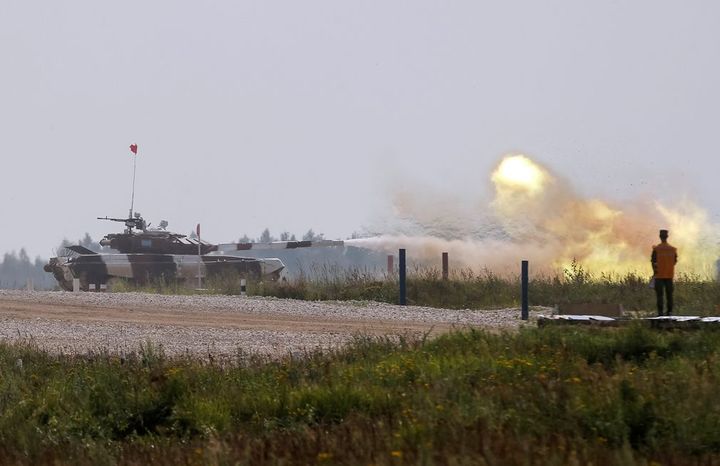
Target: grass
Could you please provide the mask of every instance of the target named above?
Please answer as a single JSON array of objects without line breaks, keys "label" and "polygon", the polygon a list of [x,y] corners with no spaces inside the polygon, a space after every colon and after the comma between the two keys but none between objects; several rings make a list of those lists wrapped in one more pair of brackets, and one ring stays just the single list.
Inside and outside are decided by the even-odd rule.
[{"label": "grass", "polygon": [[[469,270],[454,271],[447,280],[443,280],[439,269],[427,268],[416,268],[409,271],[407,283],[407,304],[454,309],[489,309],[520,306],[520,278],[499,276],[487,270],[479,274]],[[576,263],[561,275],[533,277],[530,282],[530,305],[551,306],[567,303],[600,303],[623,304],[626,310],[653,313],[655,308],[655,292],[648,288],[648,277],[632,274],[621,276],[609,274],[594,274],[585,270]],[[248,281],[248,294],[252,295],[307,300],[368,300],[393,303],[398,302],[398,282],[396,277],[362,269],[345,269],[329,266],[315,266],[297,278],[285,281]],[[714,279],[681,274],[675,281],[675,314],[710,315],[717,314],[720,301],[720,282]],[[199,292],[178,283],[158,283],[140,288],[126,283],[113,286],[114,291],[127,291],[138,290],[163,293],[186,294]],[[208,281],[206,293],[240,294],[239,281],[236,276],[221,276]]]},{"label": "grass", "polygon": [[53,356],[26,345],[0,345],[0,463],[5,464],[443,464],[709,464],[720,459],[720,403],[716,394],[720,379],[720,330],[661,332],[641,327],[623,329],[529,328],[513,334],[493,334],[477,331],[456,332],[431,340],[359,338],[347,349],[275,360],[239,353],[234,360],[218,364],[187,358],[169,359],[151,343],[123,359],[103,352],[82,356]]}]

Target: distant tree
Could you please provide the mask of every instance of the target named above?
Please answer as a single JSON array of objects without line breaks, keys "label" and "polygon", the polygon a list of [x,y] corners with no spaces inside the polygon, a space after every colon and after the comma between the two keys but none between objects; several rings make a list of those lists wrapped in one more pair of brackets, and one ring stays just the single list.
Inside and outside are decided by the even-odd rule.
[{"label": "distant tree", "polygon": [[286,231],[280,234],[280,241],[289,241],[290,239],[290,233]]},{"label": "distant tree", "polygon": [[321,234],[315,234],[315,232],[311,229],[310,229],[303,235],[302,240],[305,241],[314,241],[323,240],[324,238],[324,234],[320,233]]},{"label": "distant tree", "polygon": [[99,242],[94,240],[90,235],[86,232],[83,238],[73,242],[65,238],[61,242],[57,249],[58,252],[61,252],[61,250],[69,246],[75,245],[79,245],[88,249],[95,252],[107,252],[112,250],[107,246],[101,246]]},{"label": "distant tree", "polygon": [[40,256],[37,256],[34,262],[34,268],[39,271],[42,270],[44,273],[44,266],[46,262],[47,261],[43,260]]},{"label": "distant tree", "polygon": [[79,245],[80,245],[89,249],[92,245],[93,241],[91,237],[88,232],[86,232],[84,238],[79,241]]},{"label": "distant tree", "polygon": [[51,289],[56,283],[50,274],[46,273],[43,269],[45,261],[38,257],[32,262],[24,248],[17,254],[15,252],[3,254],[3,262],[0,262],[0,288],[23,288],[31,282],[36,289]]},{"label": "distant tree", "polygon": [[69,240],[67,238],[63,238],[63,239],[60,243],[57,249],[57,251],[59,251],[68,246],[71,246],[73,243]]},{"label": "distant tree", "polygon": [[92,237],[86,232],[85,236],[78,243],[82,246],[86,248],[95,252],[100,252],[103,248],[98,242],[94,241]]},{"label": "distant tree", "polygon": [[238,242],[241,243],[252,243],[253,241],[252,239],[247,236],[247,234],[243,234],[243,236],[239,238]]},{"label": "distant tree", "polygon": [[276,238],[272,237],[268,228],[266,228],[261,234],[260,239],[259,237],[259,242],[264,243],[273,242],[271,241],[276,241]]},{"label": "distant tree", "polygon": [[26,248],[21,248],[18,258],[19,262],[23,263],[24,264],[29,264],[30,260],[26,250],[24,249]]},{"label": "distant tree", "polygon": [[292,234],[289,239],[289,241],[297,241],[296,236],[293,234]]},{"label": "distant tree", "polygon": [[2,267],[0,269],[0,280],[5,288],[18,288],[18,278],[21,272],[20,269],[20,263],[14,250],[12,253],[5,253],[3,257]]}]

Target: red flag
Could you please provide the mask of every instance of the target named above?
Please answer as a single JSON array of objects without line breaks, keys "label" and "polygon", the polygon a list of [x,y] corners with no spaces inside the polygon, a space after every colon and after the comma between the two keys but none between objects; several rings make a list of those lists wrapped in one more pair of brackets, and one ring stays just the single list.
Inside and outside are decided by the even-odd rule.
[{"label": "red flag", "polygon": [[133,154],[137,155],[137,151],[138,147],[137,144],[132,144],[128,147],[130,147],[130,149]]},{"label": "red flag", "polygon": [[200,236],[200,225],[198,222],[196,229],[196,232],[199,239]]}]

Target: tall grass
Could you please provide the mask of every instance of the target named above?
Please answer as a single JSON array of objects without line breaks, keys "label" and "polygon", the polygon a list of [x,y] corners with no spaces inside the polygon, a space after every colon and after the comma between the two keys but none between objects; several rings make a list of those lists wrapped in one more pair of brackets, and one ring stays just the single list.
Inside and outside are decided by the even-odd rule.
[{"label": "tall grass", "polygon": [[[468,269],[451,272],[448,280],[443,280],[441,270],[434,268],[416,268],[409,271],[407,282],[407,299],[409,304],[454,309],[489,309],[520,306],[520,276],[499,276],[488,270],[478,273]],[[530,282],[530,300],[532,305],[551,306],[568,303],[600,303],[623,304],[628,311],[653,311],[655,307],[655,292],[648,287],[648,277],[632,274],[622,276],[611,274],[594,274],[574,263],[571,268],[564,270],[562,275],[533,277]],[[375,271],[356,269],[346,270],[330,267],[320,267],[291,281],[269,282],[250,282],[248,290],[250,294],[310,300],[370,300],[392,303],[398,302],[398,284],[396,275],[380,275]],[[717,280],[687,275],[682,275],[675,280],[675,313],[708,315],[716,313],[720,298],[720,284]]]},{"label": "tall grass", "polygon": [[[469,269],[452,271],[448,280],[443,280],[440,269],[415,267],[408,271],[407,300],[409,304],[454,309],[490,309],[520,306],[520,276],[499,276],[488,270],[478,273]],[[290,280],[270,281],[248,280],[247,290],[249,295],[310,300],[369,300],[391,303],[398,303],[398,285],[397,274],[388,274],[369,269],[348,269],[327,265],[315,265],[301,272],[298,277]],[[612,274],[595,274],[574,263],[560,275],[533,277],[530,282],[530,305],[553,306],[568,303],[599,303],[622,304],[628,311],[655,312],[655,292],[648,287],[648,277],[635,274],[618,275]],[[675,314],[711,315],[719,313],[720,295],[720,282],[714,279],[682,274],[675,280]],[[115,291],[145,291],[169,294],[192,294],[201,293],[240,294],[240,281],[237,275],[230,274],[211,278],[205,282],[206,290],[198,291],[181,283],[160,281],[139,287],[126,282],[115,282],[111,288]]]},{"label": "tall grass", "polygon": [[449,334],[430,341],[359,338],[347,349],[275,360],[239,353],[234,361],[219,365],[187,358],[169,359],[152,344],[122,359],[104,352],[83,356],[52,356],[29,346],[0,345],[0,463],[109,464],[489,464],[709,464],[720,459],[720,402],[716,394],[720,379],[720,331],[664,332],[638,327],[623,329],[527,329],[515,334],[492,334],[476,331]]}]

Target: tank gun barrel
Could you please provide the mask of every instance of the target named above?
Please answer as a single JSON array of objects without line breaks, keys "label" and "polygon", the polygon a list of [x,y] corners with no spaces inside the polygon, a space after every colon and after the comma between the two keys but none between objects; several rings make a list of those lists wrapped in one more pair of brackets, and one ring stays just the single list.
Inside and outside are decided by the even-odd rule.
[{"label": "tank gun barrel", "polygon": [[273,250],[322,247],[335,247],[344,246],[344,241],[336,240],[319,240],[315,241],[281,241],[265,243],[229,243],[217,245],[217,251],[227,253],[248,250]]}]

